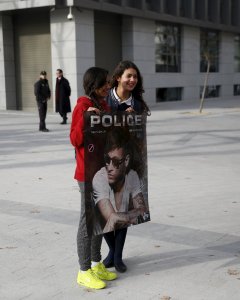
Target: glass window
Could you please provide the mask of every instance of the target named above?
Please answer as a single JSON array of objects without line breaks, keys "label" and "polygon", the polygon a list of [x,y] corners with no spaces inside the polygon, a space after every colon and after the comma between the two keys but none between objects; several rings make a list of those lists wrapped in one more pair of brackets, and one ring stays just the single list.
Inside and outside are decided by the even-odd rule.
[{"label": "glass window", "polygon": [[233,92],[234,96],[239,96],[240,94],[240,84],[235,84],[233,87]]},{"label": "glass window", "polygon": [[236,35],[234,39],[234,68],[235,72],[240,72],[240,35]]},{"label": "glass window", "polygon": [[230,7],[229,4],[229,0],[220,0],[220,23],[224,24],[228,24],[229,22],[229,11]]},{"label": "glass window", "polygon": [[192,14],[191,12],[192,8],[192,2],[188,0],[180,0],[180,16],[184,17],[188,17],[190,18]]},{"label": "glass window", "polygon": [[239,24],[239,0],[231,0],[230,4],[231,6],[231,24],[234,26],[238,26]]},{"label": "glass window", "polygon": [[156,12],[160,12],[160,1],[150,0],[146,0],[145,3],[146,9],[152,11]]},{"label": "glass window", "polygon": [[177,9],[177,4],[176,0],[163,0],[163,3],[164,11],[167,15],[168,14],[176,15]]},{"label": "glass window", "polygon": [[218,22],[218,17],[219,13],[218,9],[216,9],[218,6],[218,0],[210,0],[212,1],[208,1],[208,20],[214,22]]},{"label": "glass window", "polygon": [[[205,98],[212,98],[219,97],[220,95],[220,86],[218,85],[210,85],[206,87],[205,94]],[[203,87],[202,85],[200,88],[200,98],[202,97]]]},{"label": "glass window", "polygon": [[180,72],[181,57],[180,56],[180,28],[175,25],[166,25],[159,23],[156,24],[155,41],[155,52],[156,72]]},{"label": "glass window", "polygon": [[219,70],[219,36],[218,32],[214,31],[206,30],[201,30],[200,39],[200,72],[207,72],[208,60],[209,58],[210,64],[210,72],[218,72]]},{"label": "glass window", "polygon": [[205,20],[206,16],[205,15],[206,10],[205,9],[205,1],[203,1],[195,0],[195,18],[201,20]]},{"label": "glass window", "polygon": [[125,2],[124,2],[126,6],[134,8],[140,9],[142,8],[142,4],[141,1],[135,0],[125,0]]},{"label": "glass window", "polygon": [[173,88],[158,88],[156,91],[156,100],[157,102],[174,101],[180,101],[182,98],[182,88],[180,87],[177,87]]},{"label": "glass window", "polygon": [[116,5],[121,5],[121,0],[104,0],[104,2]]}]

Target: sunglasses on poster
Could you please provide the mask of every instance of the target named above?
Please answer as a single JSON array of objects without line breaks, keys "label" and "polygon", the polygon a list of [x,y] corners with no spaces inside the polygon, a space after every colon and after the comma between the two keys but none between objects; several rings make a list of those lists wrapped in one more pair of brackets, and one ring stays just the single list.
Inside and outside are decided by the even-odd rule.
[{"label": "sunglasses on poster", "polygon": [[121,158],[123,159],[118,159],[114,157],[112,159],[109,155],[105,154],[104,156],[104,160],[106,165],[110,165],[111,161],[114,168],[115,167],[117,170],[120,166],[120,165],[124,162],[126,157]]}]

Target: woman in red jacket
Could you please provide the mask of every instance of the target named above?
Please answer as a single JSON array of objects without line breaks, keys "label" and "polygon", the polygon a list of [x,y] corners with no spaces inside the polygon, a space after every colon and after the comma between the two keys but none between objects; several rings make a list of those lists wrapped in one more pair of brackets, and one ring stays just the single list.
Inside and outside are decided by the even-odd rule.
[{"label": "woman in red jacket", "polygon": [[101,261],[101,251],[102,235],[95,236],[87,232],[85,206],[85,193],[84,189],[85,185],[84,170],[84,142],[83,138],[84,124],[84,120],[83,116],[85,111],[91,111],[97,114],[101,112],[110,110],[104,98],[108,95],[109,90],[108,75],[108,71],[97,67],[91,67],[85,73],[83,79],[83,85],[86,95],[79,98],[73,112],[70,136],[71,143],[75,147],[76,157],[76,169],[74,178],[78,181],[81,195],[81,210],[79,226],[77,236],[77,248],[80,267],[77,278],[78,284],[95,289],[100,289],[105,287],[106,285],[103,280],[112,280],[117,278],[117,273],[109,272]]}]

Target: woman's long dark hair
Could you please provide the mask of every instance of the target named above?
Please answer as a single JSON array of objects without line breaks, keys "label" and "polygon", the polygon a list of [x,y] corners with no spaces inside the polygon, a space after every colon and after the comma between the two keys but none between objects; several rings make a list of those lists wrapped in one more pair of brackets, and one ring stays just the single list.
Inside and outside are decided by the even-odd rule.
[{"label": "woman's long dark hair", "polygon": [[123,61],[119,62],[119,63],[113,72],[112,78],[111,81],[111,88],[116,87],[118,86],[118,82],[117,79],[122,76],[122,75],[126,69],[132,68],[136,70],[138,79],[137,85],[135,87],[132,92],[133,97],[137,100],[141,102],[143,106],[143,110],[150,114],[150,110],[143,98],[144,89],[143,88],[143,80],[140,72],[138,68],[133,62],[129,61],[125,60],[127,61]]},{"label": "woman's long dark hair", "polygon": [[98,109],[98,98],[96,94],[96,89],[98,89],[102,87],[106,84],[108,73],[108,71],[102,68],[96,67],[90,67],[85,73],[83,77],[83,87],[85,92],[87,96],[89,96],[96,106]]}]

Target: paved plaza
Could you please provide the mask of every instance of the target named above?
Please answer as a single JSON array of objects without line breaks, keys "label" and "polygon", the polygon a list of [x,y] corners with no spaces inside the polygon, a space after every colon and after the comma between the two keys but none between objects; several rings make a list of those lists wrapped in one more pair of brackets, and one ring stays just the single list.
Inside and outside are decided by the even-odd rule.
[{"label": "paved plaza", "polygon": [[[36,113],[17,111],[0,111],[0,289],[0,300],[52,300],[108,299],[119,300],[126,299],[146,300],[240,300],[240,99],[206,101],[203,113],[198,114],[198,104],[176,102],[159,104],[152,112],[152,116],[148,118],[148,154],[149,198],[151,222],[129,228],[123,257],[129,269],[125,274],[119,274],[117,281],[109,282],[106,289],[97,291],[78,286],[76,280],[78,265],[76,250],[76,236],[79,217],[80,197],[77,185],[73,178],[75,166],[74,151],[69,141],[69,124],[60,126],[61,118],[56,114],[48,113],[47,122],[50,133],[38,132],[38,117]],[[102,253],[104,257],[107,252],[107,245],[103,242]]]}]

